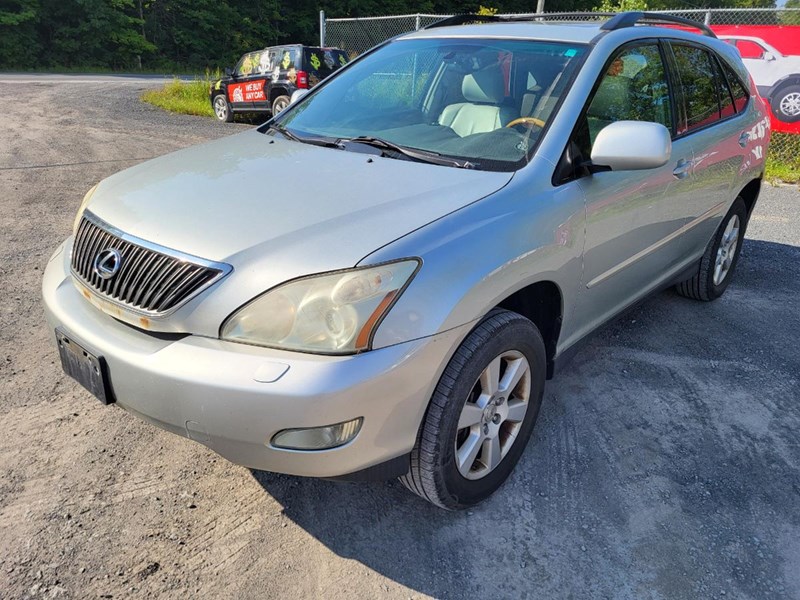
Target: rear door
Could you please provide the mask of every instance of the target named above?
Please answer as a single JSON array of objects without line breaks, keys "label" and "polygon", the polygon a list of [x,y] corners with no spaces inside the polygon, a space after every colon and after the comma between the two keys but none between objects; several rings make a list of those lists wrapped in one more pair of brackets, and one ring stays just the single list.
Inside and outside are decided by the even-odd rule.
[{"label": "rear door", "polygon": [[674,41],[669,43],[672,49],[672,61],[677,74],[682,102],[686,109],[685,122],[679,126],[679,138],[691,144],[694,157],[694,180],[698,191],[689,197],[689,216],[699,224],[685,234],[685,240],[694,253],[702,253],[724,215],[734,200],[735,192],[732,187],[738,180],[743,161],[749,151],[750,124],[742,118],[743,110],[741,83],[735,100],[728,76],[736,77],[730,68],[725,69],[716,54],[704,46]]},{"label": "rear door", "polygon": [[251,60],[253,71],[245,88],[245,98],[252,101],[254,110],[265,110],[269,109],[269,105],[267,95],[269,77],[271,70],[271,60],[269,50],[265,49],[259,52],[253,53]]}]

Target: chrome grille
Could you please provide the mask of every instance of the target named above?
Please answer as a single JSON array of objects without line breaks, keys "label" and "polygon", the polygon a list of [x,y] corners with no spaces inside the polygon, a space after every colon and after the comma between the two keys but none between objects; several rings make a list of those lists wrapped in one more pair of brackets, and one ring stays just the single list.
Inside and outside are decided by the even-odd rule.
[{"label": "chrome grille", "polygon": [[[71,260],[73,275],[104,298],[135,312],[156,316],[163,316],[173,311],[232,270],[228,264],[212,262],[162,247],[119,231],[87,211],[82,218],[75,236]],[[118,270],[111,277],[103,278],[95,265],[98,256],[106,250],[115,250],[119,256]]]}]

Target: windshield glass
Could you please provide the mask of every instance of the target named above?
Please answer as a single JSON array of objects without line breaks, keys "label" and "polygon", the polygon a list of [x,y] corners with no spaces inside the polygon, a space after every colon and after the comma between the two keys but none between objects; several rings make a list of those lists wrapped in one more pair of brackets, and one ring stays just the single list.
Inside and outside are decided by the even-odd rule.
[{"label": "windshield glass", "polygon": [[276,121],[295,135],[344,140],[364,136],[378,138],[406,147],[470,161],[475,169],[515,171],[526,163],[544,127],[553,116],[555,106],[568,85],[572,73],[586,48],[579,45],[525,40],[489,39],[451,39],[397,40],[358,61],[279,116]]}]

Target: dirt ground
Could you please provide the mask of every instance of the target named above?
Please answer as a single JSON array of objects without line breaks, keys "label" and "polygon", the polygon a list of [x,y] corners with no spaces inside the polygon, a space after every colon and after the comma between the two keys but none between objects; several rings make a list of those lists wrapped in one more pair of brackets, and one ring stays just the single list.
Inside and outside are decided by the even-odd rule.
[{"label": "dirt ground", "polygon": [[722,300],[702,305],[666,292],[651,299],[596,335],[558,379],[548,383],[543,411],[532,440],[512,478],[491,500],[469,512],[444,513],[408,493],[398,484],[343,484],[255,472],[230,464],[199,445],[153,428],[115,407],[104,407],[62,373],[40,303],[40,275],[52,250],[69,234],[77,205],[87,189],[102,178],[145,159],[248,127],[164,113],[136,100],[146,81],[103,78],[5,79],[0,75],[0,308],[0,598],[591,598],[800,598],[800,198],[797,188],[765,188],[750,229],[736,279]]}]

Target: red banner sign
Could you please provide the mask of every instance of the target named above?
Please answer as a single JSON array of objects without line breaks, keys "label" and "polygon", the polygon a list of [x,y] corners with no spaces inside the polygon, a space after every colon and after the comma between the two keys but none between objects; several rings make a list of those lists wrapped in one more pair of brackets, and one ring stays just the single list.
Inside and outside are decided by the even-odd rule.
[{"label": "red banner sign", "polygon": [[248,102],[262,102],[266,101],[266,97],[264,89],[266,80],[262,79],[232,84],[228,84],[227,89],[229,102],[233,103]]}]

